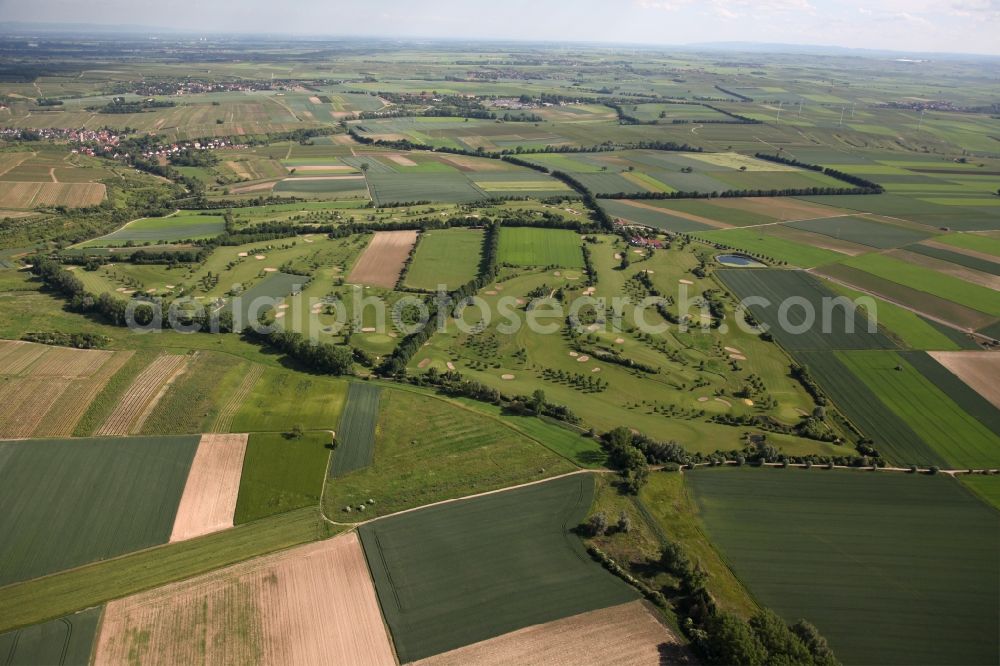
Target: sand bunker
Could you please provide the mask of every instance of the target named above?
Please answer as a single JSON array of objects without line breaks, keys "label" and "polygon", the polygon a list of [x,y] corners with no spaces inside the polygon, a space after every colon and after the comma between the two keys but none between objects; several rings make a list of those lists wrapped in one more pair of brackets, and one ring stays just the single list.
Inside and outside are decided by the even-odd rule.
[{"label": "sand bunker", "polygon": [[500,376],[502,380],[512,380],[516,377],[512,374],[504,374]]}]

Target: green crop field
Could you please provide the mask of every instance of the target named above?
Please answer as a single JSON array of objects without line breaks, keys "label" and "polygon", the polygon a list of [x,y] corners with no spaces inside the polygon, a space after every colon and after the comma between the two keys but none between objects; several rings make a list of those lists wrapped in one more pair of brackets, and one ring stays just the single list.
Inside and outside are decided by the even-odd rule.
[{"label": "green crop field", "polygon": [[[995,435],[1000,432],[1000,409],[981,395],[926,353],[917,351],[899,353],[900,355],[932,385],[956,404],[966,413],[977,420]],[[937,413],[936,409],[931,413]],[[997,455],[995,451],[991,455]]]},{"label": "green crop field", "polygon": [[841,263],[845,265],[900,284],[996,317],[1000,315],[1000,292],[884,255],[872,255],[855,257]]},{"label": "green crop field", "polygon": [[380,388],[376,385],[357,382],[350,382],[347,399],[336,434],[337,446],[331,458],[328,475],[332,477],[341,476],[353,471],[362,469],[372,464],[374,454],[379,404]]},{"label": "green crop field", "polygon": [[[753,304],[748,308],[756,320],[769,326],[769,331],[782,346],[789,350],[890,348],[894,346],[880,331],[870,332],[868,319],[863,312],[838,306],[829,309],[829,316],[824,317],[824,299],[832,298],[834,294],[824,287],[817,279],[802,271],[774,270],[725,269],[715,272],[723,284],[741,300],[753,297],[767,299],[769,304]],[[784,320],[789,326],[783,326],[780,311],[783,303],[793,297],[807,301],[815,318],[812,325],[803,305],[786,306]]]},{"label": "green crop field", "polygon": [[1000,476],[992,475],[962,475],[960,478],[962,483],[969,488],[985,501],[1000,511]]},{"label": "green crop field", "polygon": [[101,608],[92,608],[76,614],[10,632],[0,634],[0,656],[5,666],[15,664],[45,664],[51,666],[85,666],[90,663],[91,653],[102,610]]},{"label": "green crop field", "polygon": [[887,461],[900,465],[933,465],[947,467],[947,462],[940,451],[930,446],[906,420],[886,404],[878,393],[848,367],[840,353],[814,351],[810,352],[795,352],[794,356],[797,362],[806,367],[825,393],[857,428],[866,436],[874,440],[874,446]]},{"label": "green crop field", "polygon": [[501,228],[500,233],[498,259],[500,263],[522,266],[556,266],[568,268],[581,268],[584,264],[579,236],[574,232],[566,230],[529,228],[522,228]]},{"label": "green crop field", "polygon": [[300,424],[305,430],[336,429],[347,392],[347,383],[334,379],[301,375],[287,370],[267,368],[237,413],[232,426],[232,432],[283,431]]},{"label": "green crop field", "polygon": [[999,660],[1000,582],[996,562],[1000,533],[983,527],[996,524],[998,514],[951,479],[921,475],[843,471],[728,468],[696,471],[688,476],[708,534],[755,597],[791,622],[803,617],[814,623],[829,641],[838,658],[846,664],[987,664]]},{"label": "green crop field", "polygon": [[975,270],[993,275],[1000,275],[1000,259],[993,261],[955,251],[919,244],[906,246],[906,250]]},{"label": "green crop field", "polygon": [[585,518],[594,494],[594,480],[588,475],[576,475],[532,486],[427,509],[366,524],[359,531],[379,597],[400,661],[405,663],[528,626],[636,599],[636,594],[630,587],[605,571],[587,555],[578,537],[569,531]]},{"label": "green crop field", "polygon": [[467,203],[487,198],[486,194],[481,190],[464,174],[458,172],[450,173],[421,172],[417,173],[388,173],[368,172],[367,177],[372,196],[377,205],[404,202],[429,201],[447,203]]},{"label": "green crop field", "polygon": [[952,468],[978,468],[1000,466],[1000,436],[969,415],[947,395],[896,353],[881,351],[838,352],[840,360],[848,370],[866,384],[875,395],[916,433],[923,442],[931,448]]},{"label": "green crop field", "polygon": [[137,244],[212,238],[219,235],[224,231],[225,225],[222,216],[186,210],[163,217],[144,218],[131,222],[122,228],[108,235],[84,243],[81,247],[96,247],[120,245],[130,242]]},{"label": "green crop field", "polygon": [[807,231],[880,249],[899,247],[917,242],[930,237],[930,233],[915,230],[905,227],[858,217],[849,216],[833,218],[807,220],[787,223],[788,226]]},{"label": "green crop field", "polygon": [[446,285],[448,291],[466,283],[475,277],[480,263],[483,239],[483,231],[462,229],[432,230],[422,234],[413,259],[407,270],[404,283],[406,287],[415,289],[434,290],[441,284]]},{"label": "green crop field", "polygon": [[276,514],[318,504],[330,452],[327,447],[331,441],[330,434],[322,432],[307,432],[298,437],[276,433],[251,433],[247,446],[233,524],[242,524]]},{"label": "green crop field", "polygon": [[773,261],[785,262],[791,265],[807,268],[834,262],[844,257],[840,253],[799,243],[768,234],[765,227],[760,230],[749,228],[735,228],[695,233],[696,238],[757,255],[761,255]]},{"label": "green crop field", "polygon": [[433,502],[501,488],[509,485],[533,481],[572,470],[573,465],[526,435],[505,425],[500,420],[433,397],[403,391],[384,389],[381,394],[372,465],[329,478],[324,499],[327,513],[347,519],[352,515],[343,510],[374,498],[376,504],[366,508],[366,515],[383,515]]},{"label": "green crop field", "polygon": [[0,585],[25,580],[166,542],[170,535],[175,514],[199,438],[195,436],[145,437],[18,441],[0,442],[0,458],[5,482],[0,485],[0,502],[6,509],[0,516],[0,531],[6,544],[0,555]]},{"label": "green crop field", "polygon": [[667,210],[658,210],[645,205],[645,202],[634,202],[640,205],[630,205],[627,200],[601,200],[600,205],[610,216],[624,219],[630,222],[678,233],[710,230],[711,226],[703,223],[673,215]]}]

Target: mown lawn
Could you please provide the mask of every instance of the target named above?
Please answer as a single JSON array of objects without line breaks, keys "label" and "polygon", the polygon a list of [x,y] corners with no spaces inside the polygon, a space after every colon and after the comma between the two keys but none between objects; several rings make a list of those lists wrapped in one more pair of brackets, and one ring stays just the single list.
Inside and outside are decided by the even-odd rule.
[{"label": "mown lawn", "polygon": [[405,279],[405,286],[416,289],[435,290],[440,283],[446,285],[446,291],[454,289],[464,284],[476,276],[481,258],[483,235],[482,230],[456,229],[444,229],[425,232],[421,236],[413,260],[408,269]]},{"label": "mown lawn", "polygon": [[521,228],[501,228],[500,233],[498,259],[499,263],[520,266],[556,266],[570,268],[583,268],[583,260],[580,239],[575,232],[567,230],[520,227]]}]

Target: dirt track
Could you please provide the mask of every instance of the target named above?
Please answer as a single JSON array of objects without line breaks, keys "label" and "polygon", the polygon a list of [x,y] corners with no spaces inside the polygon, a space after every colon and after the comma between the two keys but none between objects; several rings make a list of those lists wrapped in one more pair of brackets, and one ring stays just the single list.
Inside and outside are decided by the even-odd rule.
[{"label": "dirt track", "polygon": [[394,665],[395,660],[358,538],[353,532],[335,538],[270,555],[109,603],[106,607],[96,646],[94,664],[100,666],[141,663],[147,666],[182,664],[351,664]]},{"label": "dirt track", "polygon": [[348,282],[354,284],[363,284],[387,288],[391,288],[396,285],[410,251],[417,239],[417,232],[413,230],[376,232],[370,243],[358,260],[348,277]]},{"label": "dirt track", "polygon": [[529,627],[415,662],[418,666],[463,666],[470,664],[493,666],[516,664],[523,666],[566,666],[584,664],[659,665],[671,652],[683,657],[676,638],[641,602],[637,601]]},{"label": "dirt track", "polygon": [[170,536],[170,542],[181,541],[232,527],[239,489],[248,435],[244,434],[204,434],[201,438],[189,472]]}]

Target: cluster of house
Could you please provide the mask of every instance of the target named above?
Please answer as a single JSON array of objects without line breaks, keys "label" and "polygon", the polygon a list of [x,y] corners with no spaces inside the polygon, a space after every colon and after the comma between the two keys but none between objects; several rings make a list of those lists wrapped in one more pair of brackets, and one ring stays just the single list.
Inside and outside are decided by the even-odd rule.
[{"label": "cluster of house", "polygon": [[249,92],[279,90],[294,90],[302,83],[293,81],[277,80],[269,81],[247,80],[223,82],[213,82],[193,80],[177,81],[166,81],[137,81],[117,85],[111,92],[115,94],[124,94],[129,93],[144,96],[157,96],[233,92]]},{"label": "cluster of house", "polygon": [[629,245],[644,248],[663,249],[665,246],[662,240],[651,238],[647,238],[639,236],[633,236],[628,239]]}]

